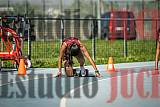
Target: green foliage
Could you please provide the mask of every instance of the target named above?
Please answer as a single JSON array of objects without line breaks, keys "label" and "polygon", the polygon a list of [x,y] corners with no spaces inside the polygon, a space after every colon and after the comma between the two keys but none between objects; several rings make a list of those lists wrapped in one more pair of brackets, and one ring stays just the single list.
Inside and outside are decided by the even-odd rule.
[{"label": "green foliage", "polygon": [[[34,12],[36,8],[38,10],[37,6],[35,6],[29,2],[27,1],[21,1],[21,3],[19,2],[13,3],[12,6],[14,9],[14,10],[13,14],[16,15],[22,15],[26,14],[28,16],[33,17],[35,13]],[[26,11],[26,9],[27,9],[27,10]]]},{"label": "green foliage", "polygon": [[34,68],[48,68],[57,67],[58,63],[58,58],[54,58],[50,59],[51,58],[47,59],[42,58],[44,59],[34,59],[34,57],[31,61]]},{"label": "green foliage", "polygon": [[[111,55],[113,57],[114,61],[114,63],[136,62],[148,61],[152,61],[155,60],[156,44],[157,43],[153,40],[131,40],[127,41],[127,57],[124,57],[124,45],[123,40],[108,41],[104,40],[98,40],[100,39],[96,40],[96,61],[95,59],[96,64],[106,64],[108,63],[108,59]],[[58,62],[59,50],[60,46],[60,42],[58,41],[33,41],[31,47],[32,48],[31,55],[31,60],[33,67],[38,68],[53,68],[53,67],[57,68]],[[85,45],[91,57],[92,57],[92,40],[82,40],[81,42]],[[27,40],[25,43],[24,41],[23,55],[27,55],[27,50],[28,48],[27,43],[28,45]],[[79,66],[79,64],[75,57],[73,60],[74,64],[74,66]],[[86,58],[85,61],[85,65],[90,65],[90,63]],[[5,62],[5,66],[8,67],[8,66],[13,63]]]},{"label": "green foliage", "polygon": [[[96,40],[96,61],[95,59],[96,64],[106,64],[108,63],[108,59],[111,55],[114,59],[114,62],[117,63],[132,62],[151,61],[155,60],[155,58],[156,44],[154,40],[138,40],[140,41],[135,40],[131,40],[127,41],[127,49],[128,49],[127,53],[127,57],[124,57],[124,45],[123,40],[108,41],[104,40]],[[46,41],[48,42],[40,41],[35,41],[33,42],[32,43],[32,52],[31,59],[33,67],[50,67],[57,67],[58,63],[58,57],[59,53],[60,43],[59,41]],[[82,42],[86,47],[88,51],[92,58],[92,40],[83,40]],[[74,58],[74,66],[79,66],[79,65],[78,61]],[[90,63],[86,58],[85,61],[85,65],[90,65]],[[23,48],[25,49],[23,51],[27,52],[27,48]],[[27,41],[26,43],[23,45],[27,45]],[[23,46],[26,47],[28,46]]]}]

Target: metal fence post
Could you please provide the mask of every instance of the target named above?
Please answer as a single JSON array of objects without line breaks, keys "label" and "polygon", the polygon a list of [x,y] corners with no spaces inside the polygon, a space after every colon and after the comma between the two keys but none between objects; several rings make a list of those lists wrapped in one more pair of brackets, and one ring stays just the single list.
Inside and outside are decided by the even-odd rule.
[{"label": "metal fence post", "polygon": [[127,29],[126,22],[126,17],[123,22],[125,23],[123,23],[124,25],[123,30],[124,28],[123,32],[124,30],[124,57],[127,57],[128,50],[127,49],[127,40],[126,29],[127,31],[126,27]]},{"label": "metal fence post", "polygon": [[94,27],[93,29],[94,25],[93,23],[94,23],[92,19],[91,21],[90,28],[91,28],[90,32],[91,32],[92,46],[92,58],[94,61],[94,32],[93,34]]},{"label": "metal fence post", "polygon": [[[97,0],[97,18],[100,19],[101,17],[101,4],[102,0]],[[98,20],[98,37],[101,38],[101,20]]]},{"label": "metal fence post", "polygon": [[94,60],[96,60],[96,42],[97,30],[98,26],[97,25],[97,20],[95,18],[93,22],[94,26],[93,28],[94,38]]},{"label": "metal fence post", "polygon": [[92,44],[92,56],[93,60],[96,60],[96,33],[97,25],[96,27],[97,23],[96,25],[96,19],[93,19],[91,25],[91,30]]},{"label": "metal fence post", "polygon": [[27,24],[28,24],[27,28],[28,34],[28,59],[31,60],[31,44],[30,31],[30,24],[31,24],[29,19],[27,19]]},{"label": "metal fence post", "polygon": [[64,36],[64,20],[63,19],[59,20],[61,21],[61,44],[63,42]]}]

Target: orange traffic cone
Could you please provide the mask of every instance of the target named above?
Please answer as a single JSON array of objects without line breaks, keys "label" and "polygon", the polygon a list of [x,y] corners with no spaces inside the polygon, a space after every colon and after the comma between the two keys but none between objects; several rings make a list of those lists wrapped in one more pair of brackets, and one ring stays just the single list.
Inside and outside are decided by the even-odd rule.
[{"label": "orange traffic cone", "polygon": [[107,69],[108,72],[115,72],[114,63],[113,62],[113,58],[111,57],[109,57]]},{"label": "orange traffic cone", "polygon": [[18,75],[26,75],[26,71],[24,59],[22,59],[24,58],[20,59],[20,62],[18,70]]}]

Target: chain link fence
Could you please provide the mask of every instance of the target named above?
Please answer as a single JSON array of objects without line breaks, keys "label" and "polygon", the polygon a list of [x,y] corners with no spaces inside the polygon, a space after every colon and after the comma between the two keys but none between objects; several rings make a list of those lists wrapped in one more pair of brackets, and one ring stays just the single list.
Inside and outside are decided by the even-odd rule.
[{"label": "chain link fence", "polygon": [[[37,61],[36,64],[39,61],[45,64],[48,63],[52,63],[51,66],[57,66],[58,57],[60,45],[63,38],[68,37],[70,36],[79,38],[81,42],[85,45],[91,56],[98,64],[106,64],[109,56],[115,57],[114,58],[116,63],[122,62],[126,62],[147,61],[151,61],[155,59],[156,43],[156,30],[152,31],[153,30],[146,28],[148,29],[142,30],[142,27],[141,30],[144,34],[142,38],[138,37],[138,32],[135,33],[135,38],[129,38],[130,34],[131,33],[126,33],[128,32],[123,29],[119,34],[113,33],[114,38],[108,39],[109,32],[107,33],[105,38],[103,37],[98,37],[98,21],[100,21],[102,26],[103,21],[107,21],[111,19],[52,19],[52,18],[48,20],[54,22],[53,24],[52,22],[52,30],[48,31],[46,27],[46,33],[40,33],[39,38],[42,38],[31,42],[32,46],[31,47],[31,58],[33,61]],[[139,21],[143,21],[140,19],[112,19],[112,21],[120,20],[124,22],[128,20]],[[148,23],[152,22],[152,23],[157,22],[160,20],[158,19],[144,19],[144,21]],[[120,35],[121,32],[123,34],[121,38],[115,38]],[[129,29],[137,29],[136,26],[138,26],[137,24],[134,28],[130,27]],[[157,23],[156,24],[154,29],[158,29]],[[34,21],[40,21],[37,17]],[[125,28],[123,23],[122,29],[123,28]],[[78,22],[78,26],[73,24],[77,24]],[[149,24],[145,26],[150,26],[150,24]],[[89,64],[89,61],[85,63]],[[46,26],[50,28],[47,24]],[[127,31],[127,26],[126,29]]]},{"label": "chain link fence", "polygon": [[[33,67],[57,67],[58,57],[59,53],[59,49],[61,45],[62,39],[70,36],[79,38],[81,42],[85,45],[88,51],[97,64],[107,64],[109,55],[113,57],[116,63],[129,62],[146,61],[150,61],[155,60],[156,42],[156,34],[159,27],[159,16],[160,14],[159,9],[160,5],[159,1],[153,0],[146,1],[142,0],[136,1],[123,1],[93,0],[69,0],[67,4],[65,1],[61,0],[57,2],[43,0],[43,2],[33,2],[26,0],[21,3],[17,3],[15,0],[8,2],[2,0],[0,7],[0,14],[3,18],[3,15],[13,16],[17,17],[17,15],[23,17],[26,23],[22,23],[22,35],[24,36],[23,45],[23,55],[27,56],[31,59]],[[19,7],[24,7],[20,12]],[[86,59],[86,65],[90,64]],[[79,65],[75,61],[75,65]]]}]

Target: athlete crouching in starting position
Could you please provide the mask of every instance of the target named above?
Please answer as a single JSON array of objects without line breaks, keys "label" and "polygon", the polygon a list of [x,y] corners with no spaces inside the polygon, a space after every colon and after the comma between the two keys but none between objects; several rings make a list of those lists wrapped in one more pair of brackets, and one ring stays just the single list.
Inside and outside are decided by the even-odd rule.
[{"label": "athlete crouching in starting position", "polygon": [[[69,38],[65,38],[62,43],[59,53],[58,65],[59,71],[57,75],[57,76],[61,76],[62,74],[62,69],[61,71],[62,65],[62,59],[64,59],[64,63],[67,63],[68,60],[71,60],[71,62],[68,63],[72,63],[72,57],[72,56],[76,57],[76,58],[78,61],[80,65],[81,74],[83,77],[86,73],[86,69],[84,67],[85,60],[83,54],[85,55],[88,60],[89,60],[95,71],[95,75],[96,77],[100,77],[101,76],[97,68],[95,63],[90,56],[84,45],[77,39],[79,38],[71,37],[67,37]],[[68,70],[69,66],[68,68],[65,68],[65,73],[66,71],[67,76],[73,76],[73,71],[72,64],[70,64],[68,65],[72,67],[69,67],[72,69]]]},{"label": "athlete crouching in starting position", "polygon": [[158,67],[159,58],[160,48],[160,36],[159,38],[160,34],[159,36],[160,32],[160,27],[157,32],[156,39],[157,42],[156,53],[155,66],[155,72],[154,70],[153,74],[159,74]]}]

